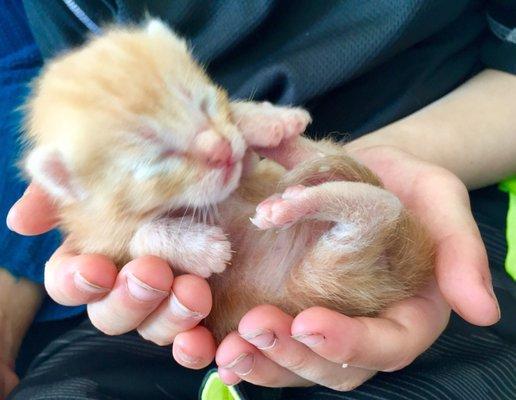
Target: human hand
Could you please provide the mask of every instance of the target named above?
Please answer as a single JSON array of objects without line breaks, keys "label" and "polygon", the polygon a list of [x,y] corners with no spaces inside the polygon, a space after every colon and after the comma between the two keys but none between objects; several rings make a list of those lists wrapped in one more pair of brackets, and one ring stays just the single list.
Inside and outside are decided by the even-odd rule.
[{"label": "human hand", "polygon": [[[485,249],[470,210],[467,191],[459,179],[446,170],[425,162],[394,148],[383,146],[354,151],[352,155],[379,175],[388,190],[394,192],[411,211],[425,224],[436,244],[435,280],[414,297],[399,302],[375,318],[353,318],[319,307],[309,308],[293,318],[273,306],[260,306],[248,312],[240,322],[238,333],[229,334],[218,348],[216,359],[222,379],[228,384],[234,384],[241,380],[264,386],[297,386],[317,383],[338,390],[350,390],[369,379],[376,371],[395,371],[409,364],[436,340],[447,324],[450,310],[448,304],[467,321],[479,325],[490,325],[499,319],[498,304],[493,294]],[[310,153],[286,148],[285,164],[294,165]],[[270,155],[281,161],[281,149],[277,149]]]},{"label": "human hand", "polygon": [[[173,355],[190,368],[202,368],[212,361],[215,350],[214,341],[210,332],[198,324],[210,312],[212,303],[211,292],[205,279],[192,275],[183,275],[174,277],[169,265],[163,260],[152,256],[141,257],[129,262],[118,272],[112,261],[103,255],[93,254],[75,254],[66,240],[45,266],[45,286],[50,297],[60,304],[71,306],[86,304],[89,318],[98,329],[109,335],[118,335],[136,329],[142,337],[160,345],[167,345],[173,343]],[[43,233],[53,228],[58,223],[56,206],[42,189],[32,183],[23,196],[11,209],[7,221],[10,228],[23,235],[34,235]],[[191,345],[196,346],[197,341],[203,343],[203,349],[212,356],[205,358],[188,356]]]}]

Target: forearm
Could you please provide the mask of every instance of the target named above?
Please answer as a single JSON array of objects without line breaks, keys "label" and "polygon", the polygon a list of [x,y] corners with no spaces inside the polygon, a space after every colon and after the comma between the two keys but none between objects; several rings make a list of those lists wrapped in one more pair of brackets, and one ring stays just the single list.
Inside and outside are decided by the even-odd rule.
[{"label": "forearm", "polygon": [[7,270],[0,268],[0,361],[5,361],[10,362],[14,360],[25,334],[33,320],[35,315],[39,308],[43,297],[43,290],[41,286],[23,278],[17,279],[10,274]]},{"label": "forearm", "polygon": [[508,176],[516,173],[516,76],[493,70],[485,70],[443,98],[407,117],[370,134],[364,136],[346,145],[350,149],[354,149],[380,145],[394,146],[446,168],[455,174],[471,189],[480,187],[497,182]]}]

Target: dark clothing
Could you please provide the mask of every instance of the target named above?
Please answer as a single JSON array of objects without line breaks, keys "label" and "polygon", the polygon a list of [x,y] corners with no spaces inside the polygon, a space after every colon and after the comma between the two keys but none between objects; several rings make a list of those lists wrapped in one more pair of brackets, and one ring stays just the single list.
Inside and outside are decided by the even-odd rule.
[{"label": "dark clothing", "polygon": [[[13,400],[92,400],[139,400],[143,399],[162,400],[196,400],[202,381],[209,368],[199,371],[188,370],[175,363],[171,356],[170,347],[160,347],[145,341],[135,333],[112,337],[100,334],[86,318],[83,323],[51,342],[35,359],[28,374],[8,399]],[[247,383],[239,384],[238,388],[247,400],[330,400],[335,399],[376,400],[513,400],[516,396],[516,347],[484,329],[465,324],[455,316],[445,333],[409,367],[395,373],[381,373],[355,390],[347,393],[341,393],[321,387],[272,389],[259,387]],[[43,334],[48,333],[44,324],[40,328]]]},{"label": "dark clothing", "polygon": [[[265,0],[225,1],[179,0],[175,1],[101,0],[54,0],[50,2],[23,0],[30,25],[44,59],[83,42],[88,35],[100,32],[104,23],[140,21],[145,11],[162,18],[191,42],[195,56],[206,65],[213,79],[229,90],[233,98],[250,98],[286,104],[303,104],[315,118],[309,134],[319,137],[332,133],[337,138],[354,138],[410,114],[446,94],[484,68],[490,67],[516,74],[516,45],[511,30],[516,24],[516,1],[412,0],[279,1]],[[323,388],[272,390],[244,386],[244,392],[252,389],[251,399],[304,399],[334,398],[371,399],[500,399],[516,397],[514,323],[507,318],[514,314],[515,285],[503,271],[506,196],[493,187],[472,193],[474,210],[488,248],[497,293],[501,300],[504,320],[491,330],[472,327],[459,322],[413,365],[400,372],[380,375],[351,393],[340,395]],[[12,399],[63,398],[127,399],[134,398],[195,398],[195,386],[200,374],[182,369],[171,363],[169,350],[145,344],[135,336],[108,338],[96,332],[86,323],[56,340],[40,355]]]},{"label": "dark clothing", "polygon": [[[330,132],[349,132],[352,137],[374,130],[411,113],[446,94],[488,65],[516,73],[516,44],[501,41],[487,29],[486,16],[488,5],[497,12],[493,17],[503,23],[516,13],[514,2],[500,1],[492,2],[464,0],[381,0],[275,1],[271,0],[219,1],[188,0],[171,2],[162,0],[142,2],[138,0],[113,1],[97,0],[66,2],[77,4],[77,8],[65,5],[65,1],[54,1],[52,6],[37,0],[24,0],[31,28],[45,58],[83,42],[87,34],[98,32],[105,23],[113,21],[141,21],[147,8],[150,15],[159,16],[190,41],[196,58],[207,65],[210,75],[236,98],[250,98],[288,104],[302,104],[308,107],[314,118],[313,133],[324,137]],[[504,63],[508,53],[513,56]]]}]

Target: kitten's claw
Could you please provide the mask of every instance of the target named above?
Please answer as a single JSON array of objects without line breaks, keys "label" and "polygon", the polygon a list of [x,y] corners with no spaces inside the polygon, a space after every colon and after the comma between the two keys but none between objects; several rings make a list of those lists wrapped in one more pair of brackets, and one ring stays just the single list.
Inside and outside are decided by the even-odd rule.
[{"label": "kitten's claw", "polygon": [[297,201],[302,194],[306,187],[301,185],[297,185],[286,189],[282,195],[278,194],[273,195],[259,204],[257,207],[255,216],[249,220],[260,229],[281,228],[286,229],[294,224],[302,218],[311,213],[311,210],[302,202]]}]

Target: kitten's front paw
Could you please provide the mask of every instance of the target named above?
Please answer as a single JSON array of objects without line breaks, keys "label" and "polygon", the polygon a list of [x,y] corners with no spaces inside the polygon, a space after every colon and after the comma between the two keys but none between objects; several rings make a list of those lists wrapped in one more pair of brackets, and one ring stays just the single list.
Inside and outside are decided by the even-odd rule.
[{"label": "kitten's front paw", "polygon": [[268,148],[278,146],[284,139],[288,139],[302,134],[306,129],[307,125],[311,122],[311,118],[308,112],[300,108],[280,107],[265,102],[259,104],[248,110],[244,116],[241,116],[237,124],[250,147],[263,147]]},{"label": "kitten's front paw", "polygon": [[221,228],[216,226],[207,226],[203,234],[196,237],[192,237],[192,248],[194,255],[190,260],[186,259],[182,262],[183,268],[187,272],[206,278],[215,273],[222,273],[230,261],[232,257],[231,245]]},{"label": "kitten's front paw", "polygon": [[256,209],[256,214],[250,221],[260,229],[281,228],[286,229],[294,224],[302,218],[310,214],[312,211],[305,202],[299,201],[306,187],[300,185],[287,188],[283,194],[276,194],[271,196],[259,204]]},{"label": "kitten's front paw", "polygon": [[146,224],[137,231],[130,244],[130,253],[134,258],[146,255],[154,255],[167,260],[174,270],[192,274],[207,278],[214,273],[220,273],[224,271],[232,256],[231,245],[222,229],[217,226],[211,226],[184,218],[184,221],[164,218]]}]

